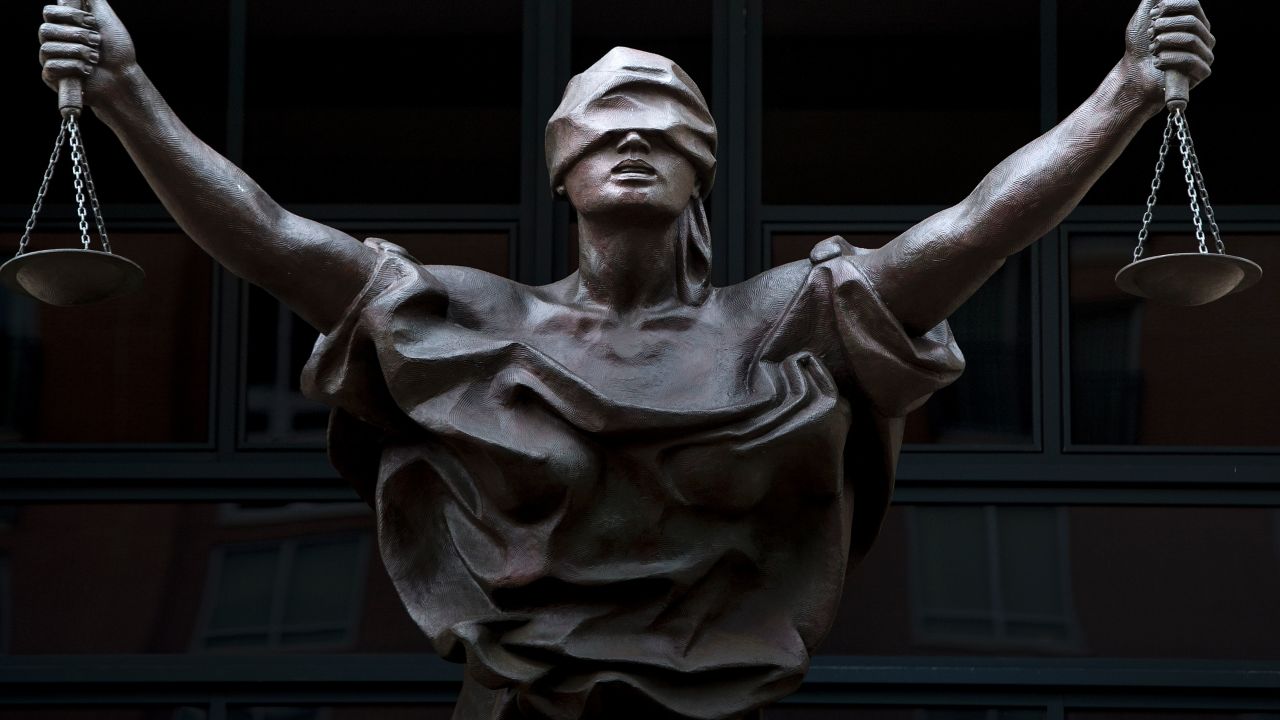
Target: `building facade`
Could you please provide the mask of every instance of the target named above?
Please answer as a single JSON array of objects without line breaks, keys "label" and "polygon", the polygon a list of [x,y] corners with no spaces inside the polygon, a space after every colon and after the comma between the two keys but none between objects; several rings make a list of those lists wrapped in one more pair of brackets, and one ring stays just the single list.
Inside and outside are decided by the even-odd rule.
[{"label": "building facade", "polygon": [[[895,503],[877,547],[848,580],[839,618],[799,693],[765,712],[770,720],[864,718],[1021,720],[1280,717],[1280,346],[1280,203],[1265,176],[1280,157],[1268,134],[1274,99],[1258,89],[1275,9],[1206,1],[1221,46],[1214,77],[1194,93],[1189,115],[1229,251],[1255,259],[1267,273],[1256,288],[1202,308],[1176,309],[1140,302],[1114,288],[1113,274],[1130,259],[1163,123],[1153,122],[1064,224],[1006,264],[951,320],[969,364],[964,377],[910,417]],[[359,235],[393,239],[425,263],[470,265],[535,285],[561,278],[576,265],[576,219],[547,185],[541,133],[568,79],[618,44],[664,54],[683,66],[709,98],[720,133],[718,181],[709,202],[718,285],[806,256],[814,243],[833,234],[873,247],[966,195],[991,167],[1077,106],[1119,58],[1132,3],[1097,0],[798,2],[776,0],[408,2],[287,4],[218,0],[159,9],[141,0],[115,0],[147,71],[182,119],[292,210]],[[378,557],[372,515],[326,463],[325,409],[300,397],[297,379],[316,334],[269,296],[222,271],[177,229],[108,131],[90,117],[85,132],[114,247],[149,273],[141,294],[100,306],[56,311],[5,293],[0,308],[0,717],[33,720],[448,718],[461,668],[439,661],[400,605]],[[34,70],[39,2],[0,7],[0,63],[14,98],[5,175],[0,178],[0,250],[14,251],[55,132],[54,101]],[[1168,170],[1152,252],[1192,249],[1179,167]],[[66,166],[57,175],[33,248],[75,243]]]}]

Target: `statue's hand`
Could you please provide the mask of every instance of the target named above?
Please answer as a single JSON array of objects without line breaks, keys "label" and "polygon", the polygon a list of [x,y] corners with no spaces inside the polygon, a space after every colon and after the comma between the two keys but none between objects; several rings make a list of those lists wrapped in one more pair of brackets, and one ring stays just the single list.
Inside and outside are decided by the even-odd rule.
[{"label": "statue's hand", "polygon": [[132,38],[106,0],[92,0],[93,14],[57,5],[47,5],[44,9],[45,23],[40,26],[40,62],[43,68],[43,81],[56,91],[60,80],[66,78],[82,79],[84,102],[90,106],[109,105],[118,98],[126,75],[138,67]]},{"label": "statue's hand", "polygon": [[1131,20],[1127,32],[1126,52],[1124,64],[1130,77],[1137,82],[1145,98],[1153,104],[1164,105],[1165,71],[1176,70],[1189,77],[1191,87],[1196,86],[1210,75],[1214,56],[1212,49],[1216,41],[1210,30],[1209,23],[1199,0],[1144,0]]}]

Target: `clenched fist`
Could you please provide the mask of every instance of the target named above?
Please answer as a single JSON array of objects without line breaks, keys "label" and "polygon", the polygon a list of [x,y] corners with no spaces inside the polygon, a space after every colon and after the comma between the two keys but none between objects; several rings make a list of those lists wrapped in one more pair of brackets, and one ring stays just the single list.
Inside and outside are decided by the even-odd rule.
[{"label": "clenched fist", "polygon": [[56,5],[49,5],[44,8],[44,23],[39,28],[40,50],[39,57],[43,70],[43,81],[56,91],[60,80],[68,78],[82,79],[85,104],[92,107],[108,105],[118,98],[123,79],[138,68],[133,42],[127,31],[106,0],[92,0],[92,13]]},{"label": "clenched fist", "polygon": [[1144,0],[1130,22],[1127,34],[1125,65],[1127,75],[1138,84],[1146,98],[1153,103],[1164,104],[1166,84],[1174,84],[1171,74],[1175,72],[1187,78],[1188,89],[1197,85],[1210,75],[1216,41],[1210,30],[1210,24],[1199,0]]}]

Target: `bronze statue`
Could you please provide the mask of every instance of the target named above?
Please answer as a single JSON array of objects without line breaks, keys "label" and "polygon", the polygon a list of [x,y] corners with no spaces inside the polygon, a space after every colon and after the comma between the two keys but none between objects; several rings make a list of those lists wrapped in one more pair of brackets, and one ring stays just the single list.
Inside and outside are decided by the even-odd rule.
[{"label": "bronze statue", "polygon": [[196,242],[232,272],[271,291],[323,334],[304,374],[306,391],[333,406],[329,445],[334,463],[376,509],[382,558],[410,613],[445,658],[467,663],[456,718],[741,718],[794,691],[834,617],[847,568],[870,548],[889,502],[905,414],[960,374],[964,362],[944,320],[1005,261],[1058,224],[1164,102],[1164,70],[1178,70],[1197,83],[1209,75],[1214,41],[1197,0],[1145,0],[1128,27],[1127,52],[1093,95],[1059,125],[997,166],[968,198],[918,224],[879,250],[862,250],[836,237],[819,243],[808,257],[729,287],[711,286],[708,229],[702,202],[714,179],[716,130],[700,90],[678,66],[659,56],[619,47],[571,81],[545,135],[553,187],[579,212],[580,270],[549,286],[533,287],[464,267],[422,266],[393,244],[349,235],[290,213],[183,126],[139,67],[128,34],[106,0],[95,0],[93,14],[49,5],[40,32],[45,81],[83,77],[85,102],[114,130],[174,218]]}]

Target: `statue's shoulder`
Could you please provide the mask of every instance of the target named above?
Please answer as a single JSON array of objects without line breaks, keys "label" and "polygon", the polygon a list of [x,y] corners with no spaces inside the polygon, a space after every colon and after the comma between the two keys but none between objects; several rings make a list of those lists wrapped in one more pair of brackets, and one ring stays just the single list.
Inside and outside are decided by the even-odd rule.
[{"label": "statue's shoulder", "polygon": [[772,307],[788,301],[804,286],[813,266],[808,260],[801,260],[773,267],[741,282],[731,285],[718,288],[715,294],[721,303],[746,308]]}]

